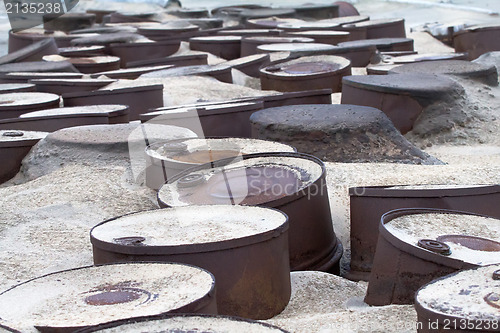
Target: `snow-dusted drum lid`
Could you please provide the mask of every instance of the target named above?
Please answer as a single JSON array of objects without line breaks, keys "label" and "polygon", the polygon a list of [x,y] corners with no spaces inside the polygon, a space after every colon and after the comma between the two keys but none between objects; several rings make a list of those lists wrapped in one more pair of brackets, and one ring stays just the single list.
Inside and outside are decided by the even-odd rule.
[{"label": "snow-dusted drum lid", "polygon": [[255,28],[257,29],[246,29],[226,30],[222,30],[217,32],[217,35],[221,35],[223,36],[228,35],[245,37],[258,36],[275,36],[279,35],[279,30],[275,29],[268,29],[260,28],[262,29]]},{"label": "snow-dusted drum lid", "polygon": [[30,82],[36,85],[36,90],[39,92],[43,92],[52,93],[60,95],[68,93],[97,90],[116,81],[111,79],[63,79],[65,78],[57,79],[52,79],[31,79]]},{"label": "snow-dusted drum lid", "polygon": [[288,303],[290,296],[290,271],[288,255],[288,220],[286,215],[278,211],[267,208],[224,205],[206,205],[161,209],[127,215],[106,221],[94,227],[91,231],[91,241],[93,245],[94,260],[95,264],[130,261],[159,261],[187,263],[201,267],[214,274],[217,284],[217,297],[218,313],[256,319],[268,319],[280,313]]},{"label": "snow-dusted drum lid", "polygon": [[122,319],[159,315],[169,313],[203,313],[216,314],[215,283],[213,275],[203,269],[190,265],[175,263],[128,263],[121,264],[83,267],[49,274],[25,282],[5,291],[0,294],[0,316],[7,322],[26,331],[33,331],[35,327],[41,332],[66,332]]},{"label": "snow-dusted drum lid", "polygon": [[477,63],[464,60],[438,60],[436,61],[429,61],[407,64],[396,67],[389,71],[389,74],[405,74],[416,73],[439,74],[444,74],[457,76],[479,81],[486,84],[494,86],[498,86],[498,74],[496,66]]},{"label": "snow-dusted drum lid", "polygon": [[324,270],[339,271],[338,262],[342,254],[342,246],[336,237],[332,226],[328,195],[326,189],[326,174],[324,164],[314,156],[296,153],[261,153],[243,155],[235,161],[233,157],[193,167],[180,173],[160,188],[158,195],[159,204],[163,207],[173,207],[206,204],[223,204],[258,205],[280,209],[288,215],[290,222],[290,264],[292,270]]},{"label": "snow-dusted drum lid", "polygon": [[[77,107],[65,107],[32,112],[21,115],[20,118],[48,118],[55,119],[61,117],[61,122],[64,122],[63,118],[70,117],[83,118],[87,116],[96,116],[101,115],[108,118],[108,124],[128,123],[128,105],[107,104],[109,105],[92,105]],[[69,125],[64,127],[70,127]]]},{"label": "snow-dusted drum lid", "polygon": [[440,278],[420,288],[416,295],[415,307],[417,311],[419,324],[418,333],[427,333],[439,331],[445,332],[500,332],[500,265],[491,265],[484,267],[463,271]]},{"label": "snow-dusted drum lid", "polygon": [[260,52],[257,50],[258,46],[266,44],[291,43],[313,43],[315,39],[303,37],[289,37],[267,36],[252,36],[248,37],[241,38],[241,57],[247,56],[258,53]]},{"label": "snow-dusted drum lid", "polygon": [[440,100],[444,99],[462,89],[455,81],[444,76],[429,74],[411,73],[413,74],[383,75],[360,75],[344,77],[342,84],[342,94],[341,103],[375,107],[383,111],[391,120],[397,129],[403,134],[405,134],[412,129],[415,121],[421,113],[424,107]]},{"label": "snow-dusted drum lid", "polygon": [[351,66],[350,61],[342,57],[334,56],[310,56],[308,57],[302,57],[284,62],[270,65],[261,69],[260,74],[262,89],[266,90],[289,91],[301,91],[305,90],[330,88],[334,92],[340,92],[342,88],[342,78],[351,74]]},{"label": "snow-dusted drum lid", "polygon": [[365,302],[371,305],[402,304],[412,304],[414,300],[414,295],[418,288],[434,279],[460,270],[493,264],[500,263],[500,220],[469,213],[438,209],[409,208],[390,211],[382,216],[379,231],[379,236]]},{"label": "snow-dusted drum lid", "polygon": [[286,31],[296,31],[319,30],[324,30],[328,31],[335,30],[340,24],[326,20],[324,21],[318,21],[308,22],[304,21],[285,23],[279,24],[276,28]]},{"label": "snow-dusted drum lid", "polygon": [[85,330],[80,333],[100,332],[104,333],[125,332],[149,332],[153,333],[174,332],[202,332],[225,333],[243,332],[248,333],[287,333],[283,329],[261,322],[241,318],[225,316],[195,315],[186,314],[188,315],[168,315],[159,319],[146,319],[130,320],[103,325]]},{"label": "snow-dusted drum lid", "polygon": [[420,54],[407,55],[394,57],[391,61],[395,64],[402,64],[420,62],[427,61],[450,60],[464,60],[467,58],[467,54],[463,53],[418,53]]},{"label": "snow-dusted drum lid", "polygon": [[67,57],[82,57],[97,56],[104,55],[105,53],[105,47],[96,45],[94,46],[72,47],[59,48],[59,55]]},{"label": "snow-dusted drum lid", "polygon": [[178,173],[193,166],[211,162],[221,159],[228,158],[237,158],[241,155],[254,153],[269,152],[295,152],[294,148],[288,145],[276,142],[255,139],[243,138],[210,138],[202,139],[194,138],[192,139],[183,139],[156,143],[147,147],[146,150],[148,166],[146,170],[146,185],[151,188],[158,190],[166,181],[174,176]]},{"label": "snow-dusted drum lid", "polygon": [[241,41],[242,37],[240,36],[211,36],[193,37],[189,39],[189,46],[191,50],[194,50],[207,52],[227,60],[231,60],[239,58],[240,56]]},{"label": "snow-dusted drum lid", "polygon": [[372,186],[354,187],[349,189],[350,201],[351,235],[351,251],[350,278],[368,280],[372,265],[379,233],[378,231],[381,217],[384,213],[395,209],[417,207],[442,208],[465,211],[500,218],[500,205],[495,204],[500,202],[500,185],[401,185],[399,186]]},{"label": "snow-dusted drum lid", "polygon": [[138,120],[140,114],[147,112],[150,109],[161,107],[163,106],[163,84],[158,84],[156,85],[147,85],[110,89],[105,89],[94,91],[79,92],[64,94],[62,96],[65,106],[81,106],[107,104],[123,104],[129,106],[129,120]]},{"label": "snow-dusted drum lid", "polygon": [[82,73],[86,74],[90,74],[104,71],[115,70],[120,68],[120,57],[101,55],[103,56],[81,57],[65,57],[58,55],[48,55],[43,57],[43,60],[49,62],[58,62],[67,61],[69,62]]},{"label": "snow-dusted drum lid", "polygon": [[37,110],[42,110],[59,106],[60,98],[59,96],[51,93],[27,92],[18,92],[12,93],[0,94],[0,119],[14,118],[18,117],[22,114]]},{"label": "snow-dusted drum lid", "polygon": [[335,47],[329,44],[313,43],[303,43],[294,42],[290,43],[284,43],[268,44],[264,44],[257,46],[257,53],[284,52],[308,52],[320,54],[323,53],[327,53],[330,51],[334,50]]},{"label": "snow-dusted drum lid", "polygon": [[6,83],[4,84],[0,84],[0,94],[8,93],[21,92],[34,92],[35,90],[35,85],[31,83]]},{"label": "snow-dusted drum lid", "polygon": [[0,159],[3,163],[0,163],[0,183],[2,183],[13,177],[20,169],[22,160],[30,150],[32,146],[45,137],[49,133],[41,132],[37,132],[4,130],[0,130]]}]

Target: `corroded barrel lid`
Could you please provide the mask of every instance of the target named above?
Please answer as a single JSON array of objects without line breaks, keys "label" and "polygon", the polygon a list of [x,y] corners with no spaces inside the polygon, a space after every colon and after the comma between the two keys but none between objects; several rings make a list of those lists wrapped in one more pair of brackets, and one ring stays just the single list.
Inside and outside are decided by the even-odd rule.
[{"label": "corroded barrel lid", "polygon": [[385,223],[384,229],[404,243],[419,247],[420,249],[442,255],[448,258],[476,265],[484,265],[500,263],[500,220],[476,215],[439,212],[421,212],[419,213],[399,216]]},{"label": "corroded barrel lid", "polygon": [[128,108],[128,105],[88,105],[90,106],[67,107],[57,108],[37,111],[26,113],[21,115],[20,118],[45,117],[55,117],[59,116],[80,115],[105,114],[112,116],[116,116],[127,112]]},{"label": "corroded barrel lid", "polygon": [[314,51],[319,52],[325,52],[330,51],[336,48],[332,45],[328,44],[314,43],[302,43],[295,42],[291,43],[284,43],[266,44],[260,45],[256,48],[261,52],[305,52],[309,51],[314,52]]},{"label": "corroded barrel lid", "polygon": [[491,76],[492,80],[498,80],[498,75],[496,67],[493,65],[488,65],[462,60],[440,60],[436,61],[429,61],[407,64],[393,68],[389,73],[400,74],[420,73],[435,74],[448,74],[462,76],[472,78],[478,78],[480,77],[487,78]]},{"label": "corroded barrel lid", "polygon": [[[462,271],[436,280],[420,288],[416,295],[416,309],[420,319],[426,319],[429,321],[439,321],[443,327],[448,322],[456,321],[457,328],[461,327],[468,328],[481,328],[487,331],[498,331],[499,327],[500,295],[500,265],[491,265],[475,269]],[[428,322],[422,321],[422,325],[428,325]],[[496,324],[496,328],[491,326]],[[489,323],[490,327],[485,326]]]},{"label": "corroded barrel lid", "polygon": [[45,137],[50,133],[44,132],[31,131],[9,130],[0,130],[0,148],[6,147],[19,146],[30,146],[34,144]]},{"label": "corroded barrel lid", "polygon": [[342,57],[336,56],[311,56],[309,57],[302,57],[281,63],[263,68],[261,72],[274,76],[291,77],[298,77],[311,75],[330,74],[338,73],[350,67],[350,61]]},{"label": "corroded barrel lid", "polygon": [[280,211],[268,208],[224,205],[206,205],[202,206],[195,206],[171,208],[141,212],[127,215],[106,221],[94,227],[91,231],[91,241],[96,246],[123,253],[152,254],[199,253],[222,250],[261,242],[276,236],[276,232],[280,233],[285,231],[288,227],[286,215]]},{"label": "corroded barrel lid", "polygon": [[0,294],[0,315],[5,321],[25,329],[22,331],[32,331],[34,326],[42,330],[47,329],[62,330],[70,328],[78,328],[101,324],[116,320],[155,315],[178,311],[195,311],[196,307],[209,302],[213,295],[215,282],[213,275],[203,269],[189,265],[173,263],[128,263],[85,267],[48,274],[20,284]]},{"label": "corroded barrel lid", "polygon": [[31,108],[38,106],[50,105],[58,102],[60,98],[58,95],[50,93],[28,92],[17,92],[13,93],[0,94],[0,111],[4,111]]},{"label": "corroded barrel lid", "polygon": [[458,85],[455,81],[446,77],[432,74],[419,74],[416,73],[412,74],[382,75],[347,76],[343,78],[343,84],[363,89],[371,90],[385,93],[402,94],[407,94],[415,96],[429,97],[438,96],[449,91],[456,89]]}]

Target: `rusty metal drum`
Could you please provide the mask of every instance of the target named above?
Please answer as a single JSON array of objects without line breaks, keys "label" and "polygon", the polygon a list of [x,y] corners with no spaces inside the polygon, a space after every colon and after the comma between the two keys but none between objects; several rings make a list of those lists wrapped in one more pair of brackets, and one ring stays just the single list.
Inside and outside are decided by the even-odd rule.
[{"label": "rusty metal drum", "polygon": [[281,212],[267,208],[223,205],[206,205],[171,208],[134,213],[106,221],[94,227],[91,231],[91,241],[93,245],[94,264],[119,262],[152,261],[186,263],[201,267],[213,273],[217,282],[217,299],[218,313],[254,319],[268,319],[280,313],[288,303],[291,291],[288,251],[288,217]]},{"label": "rusty metal drum", "polygon": [[187,206],[197,204],[216,204],[229,205],[234,204],[270,207],[279,209],[287,214],[290,222],[289,241],[290,265],[292,270],[315,270],[339,272],[339,262],[343,249],[333,230],[326,183],[326,171],[322,161],[311,155],[296,153],[261,153],[244,155],[237,158],[224,159],[191,168],[177,175],[160,188],[158,195],[159,204],[163,207]]},{"label": "rusty metal drum", "polygon": [[385,213],[395,209],[418,207],[439,208],[465,211],[500,218],[500,207],[495,203],[500,201],[500,185],[479,185],[475,186],[459,185],[400,185],[398,186],[376,186],[354,187],[349,189],[350,203],[351,233],[351,259],[349,277],[355,279],[368,280],[372,266],[379,235],[378,231],[381,217]]},{"label": "rusty metal drum", "polygon": [[379,236],[368,287],[365,302],[371,305],[404,304],[413,304],[415,294],[419,288],[435,279],[457,271],[500,263],[500,220],[494,218],[463,212],[441,209],[419,208],[407,208],[390,211],[382,216],[379,231]]},{"label": "rusty metal drum", "polygon": [[342,57],[334,56],[310,56],[308,57],[303,57],[275,64],[265,67],[260,70],[261,85],[263,90],[292,91],[299,91],[315,89],[325,89],[330,88],[334,92],[340,92],[342,88],[342,77],[351,75],[351,65],[350,61]]}]

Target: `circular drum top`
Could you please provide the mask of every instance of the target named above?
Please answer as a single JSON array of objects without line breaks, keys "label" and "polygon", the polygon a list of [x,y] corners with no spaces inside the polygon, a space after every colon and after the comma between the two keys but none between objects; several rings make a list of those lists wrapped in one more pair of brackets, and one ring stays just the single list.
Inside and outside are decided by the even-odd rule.
[{"label": "circular drum top", "polygon": [[185,332],[230,333],[234,332],[257,333],[287,332],[279,328],[262,322],[240,318],[223,316],[193,315],[173,315],[162,319],[150,320],[130,320],[119,326],[106,325],[106,328],[99,329],[99,328],[89,330],[88,332],[114,333],[129,332],[133,333],[140,332],[160,333],[171,332],[176,332],[181,333]]},{"label": "circular drum top", "polygon": [[130,123],[128,124],[98,125],[73,127],[60,130],[49,135],[49,139],[52,141],[81,146],[86,144],[91,145],[100,145],[113,146],[118,149],[117,145],[124,144],[128,147],[128,143],[141,143],[145,145],[144,132],[150,142],[162,140],[162,141],[196,136],[193,132],[187,129],[174,126],[155,124],[146,124],[140,125],[136,123]]},{"label": "circular drum top", "polygon": [[[406,243],[418,246],[432,252],[434,247],[449,247],[450,251],[449,258],[459,260],[478,265],[484,265],[498,263],[500,262],[500,220],[492,218],[465,214],[436,212],[434,213],[421,213],[405,215],[397,217],[385,223],[385,229],[391,234]],[[427,240],[422,244],[422,240]],[[427,243],[431,247],[426,247]]]},{"label": "circular drum top", "polygon": [[375,39],[370,39],[351,41],[339,43],[338,46],[345,47],[349,47],[364,46],[368,45],[371,46],[375,46],[378,48],[388,48],[400,44],[413,43],[413,39],[407,38],[377,38]]},{"label": "circular drum top", "polygon": [[46,137],[49,133],[45,132],[29,131],[11,130],[0,130],[0,144],[5,143],[17,142],[33,140],[40,140]]},{"label": "circular drum top", "polygon": [[106,86],[117,81],[113,79],[33,79],[29,81],[36,85],[48,85],[69,86],[82,87],[89,86],[98,88]]},{"label": "circular drum top", "polygon": [[466,55],[463,53],[428,53],[424,54],[419,54],[400,56],[392,58],[391,61],[396,64],[412,63],[419,62],[428,61],[447,60],[451,60],[455,59],[462,60],[466,58]]},{"label": "circular drum top", "polygon": [[0,94],[16,92],[27,92],[34,91],[35,89],[35,85],[31,83],[6,83],[4,84],[0,84]]},{"label": "circular drum top", "polygon": [[340,26],[340,24],[326,20],[328,21],[305,22],[298,22],[282,23],[277,26],[278,29],[289,30],[333,30],[338,27]]},{"label": "circular drum top", "polygon": [[283,43],[305,43],[314,42],[314,39],[305,37],[290,37],[268,36],[252,36],[250,37],[245,37],[242,39],[246,42],[253,42],[261,44],[264,43],[268,44]]},{"label": "circular drum top", "polygon": [[470,76],[476,76],[484,74],[486,75],[496,72],[496,67],[493,65],[486,65],[478,63],[466,61],[467,60],[441,60],[437,61],[429,61],[407,64],[392,69],[389,73],[401,74],[412,73],[448,74],[452,74]]},{"label": "circular drum top", "polygon": [[260,45],[256,48],[262,52],[297,52],[318,51],[316,52],[325,51],[330,51],[336,48],[332,45],[328,44],[312,43],[278,43],[274,44],[266,44]]},{"label": "circular drum top", "polygon": [[183,206],[197,204],[225,204],[258,205],[271,202],[293,195],[309,186],[323,175],[324,171],[322,164],[314,159],[304,158],[302,154],[287,153],[248,154],[239,159],[221,160],[228,165],[222,166],[218,165],[214,167],[208,164],[193,168],[173,179],[161,187],[158,194],[159,201],[169,206]]},{"label": "circular drum top", "polygon": [[16,93],[12,93],[0,94],[0,110],[7,110],[16,109],[20,107],[27,106],[33,106],[56,102],[60,99],[59,95],[54,94],[50,93],[30,92],[18,92]]},{"label": "circular drum top", "polygon": [[189,41],[207,43],[214,43],[214,44],[227,42],[228,43],[236,42],[240,42],[242,38],[241,36],[231,36],[225,35],[223,36],[209,36],[193,37],[189,39]]},{"label": "circular drum top", "polygon": [[263,68],[261,71],[269,73],[273,75],[286,76],[294,76],[292,77],[324,74],[322,73],[329,74],[342,71],[350,66],[350,61],[345,58],[336,56],[311,56],[309,57],[302,57],[285,62]]},{"label": "circular drum top", "polygon": [[160,142],[156,144],[148,146],[146,153],[150,156],[156,159],[196,165],[206,163],[225,158],[236,158],[241,155],[265,152],[295,152],[294,148],[288,145],[280,143],[256,139],[244,138],[210,138],[206,139],[196,138],[191,138],[165,142]]},{"label": "circular drum top", "polygon": [[416,96],[429,97],[440,95],[458,87],[458,84],[453,80],[443,76],[427,74],[416,74],[380,75],[371,75],[349,76],[343,78],[343,84],[363,89],[377,91],[385,93],[404,94],[408,94]]},{"label": "circular drum top", "polygon": [[[224,205],[206,205],[161,209],[131,214],[109,220],[98,225],[91,230],[91,239],[100,242],[119,246],[134,247],[140,246],[139,252],[147,251],[146,247],[166,247],[191,246],[195,252],[212,250],[208,244],[215,243],[213,250],[219,250],[233,247],[231,240],[247,238],[258,235],[262,235],[254,242],[261,242],[263,236],[268,239],[274,236],[273,230],[286,227],[287,217],[283,212],[267,208]],[[178,249],[185,253],[191,249]],[[220,242],[227,242],[226,247]],[[202,248],[195,245],[206,245]]]},{"label": "circular drum top", "polygon": [[117,63],[121,60],[119,57],[111,56],[107,56],[101,55],[103,56],[80,57],[65,57],[58,55],[47,55],[43,57],[44,61],[50,62],[54,62],[67,61],[73,64],[78,65],[106,64],[113,63]]},{"label": "circular drum top", "polygon": [[87,106],[67,107],[49,109],[31,112],[20,115],[20,118],[45,117],[63,116],[70,115],[78,115],[101,114],[105,113],[112,117],[115,114],[120,114],[129,109],[127,105],[109,105],[91,105]]},{"label": "circular drum top", "polygon": [[304,31],[293,31],[287,32],[287,35],[301,36],[312,37],[317,37],[315,36],[322,37],[331,37],[335,36],[340,37],[346,37],[350,35],[350,33],[346,31],[342,31],[322,30],[308,30]]},{"label": "circular drum top", "polygon": [[71,40],[71,45],[76,46],[84,46],[103,45],[107,45],[113,43],[128,43],[137,41],[145,39],[145,37],[137,34],[131,33],[111,33],[109,34],[105,34],[89,37],[78,38]]},{"label": "circular drum top", "polygon": [[102,46],[95,45],[95,46],[73,47],[71,47],[59,48],[59,54],[62,56],[69,57],[78,56],[76,57],[83,56],[91,56],[99,54],[104,54],[105,48],[106,47]]},{"label": "circular drum top", "polygon": [[402,18],[393,18],[391,19],[378,19],[365,21],[354,23],[354,26],[359,27],[369,27],[380,26],[389,25],[402,22],[405,20]]},{"label": "circular drum top", "polygon": [[215,282],[213,276],[203,269],[189,265],[169,263],[128,263],[85,267],[49,274],[18,285],[0,294],[0,315],[4,320],[24,328],[23,331],[32,331],[34,326],[55,328],[82,327],[101,324],[122,319],[163,314],[183,307],[204,298],[213,291]]},{"label": "circular drum top", "polygon": [[324,129],[326,124],[333,126],[336,124],[343,127],[357,129],[364,127],[372,127],[374,123],[379,123],[383,114],[380,110],[370,107],[341,104],[333,105],[319,104],[317,105],[296,105],[279,107],[264,109],[253,113],[250,119],[252,123],[258,123],[262,128],[270,127],[280,131],[280,124],[288,130],[292,128],[299,132],[311,132]]},{"label": "circular drum top", "polygon": [[17,72],[70,72],[79,73],[77,69],[68,61],[51,62],[39,61],[34,62],[30,62],[12,63],[8,64],[0,65],[0,73]]},{"label": "circular drum top", "polygon": [[495,272],[500,273],[500,265],[492,265],[471,270],[465,270],[434,281],[420,288],[416,295],[417,309],[423,308],[425,312],[429,311],[435,314],[447,317],[463,318],[469,320],[483,321],[488,322],[498,321],[500,306],[500,280],[494,278]]}]

